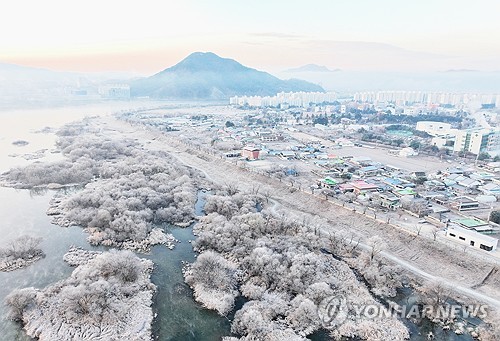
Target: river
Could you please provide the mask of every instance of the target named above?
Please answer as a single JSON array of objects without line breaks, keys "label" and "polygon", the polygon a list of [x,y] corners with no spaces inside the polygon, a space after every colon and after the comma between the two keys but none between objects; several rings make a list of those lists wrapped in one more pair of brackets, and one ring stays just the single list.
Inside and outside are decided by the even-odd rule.
[{"label": "river", "polygon": [[[174,226],[167,227],[167,231],[173,234],[179,242],[173,250],[160,246],[154,247],[150,256],[145,256],[155,262],[155,269],[152,276],[152,280],[158,288],[154,306],[154,310],[158,314],[153,325],[153,331],[159,340],[179,341],[202,340],[220,340],[222,336],[230,334],[230,322],[225,318],[221,317],[214,312],[203,308],[194,301],[191,290],[184,282],[182,271],[183,262],[195,262],[195,253],[189,241],[194,240],[193,225],[187,228],[181,228]],[[195,209],[196,215],[202,215],[207,192],[199,191]]]}]

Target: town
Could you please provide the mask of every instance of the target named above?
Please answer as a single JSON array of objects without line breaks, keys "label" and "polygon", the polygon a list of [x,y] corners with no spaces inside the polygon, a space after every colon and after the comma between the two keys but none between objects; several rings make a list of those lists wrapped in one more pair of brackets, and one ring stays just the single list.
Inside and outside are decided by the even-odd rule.
[{"label": "town", "polygon": [[409,233],[446,243],[452,248],[499,257],[498,240],[500,233],[500,117],[495,110],[495,101],[500,102],[500,96],[469,95],[403,92],[358,94],[349,99],[337,99],[334,93],[281,93],[273,97],[231,98],[231,106],[210,106],[193,109],[186,107],[121,113],[122,117],[132,123],[140,123],[168,132],[203,153],[219,156],[221,160],[246,170],[274,178],[289,186],[291,191],[300,191],[323,198],[331,203],[405,230]]}]

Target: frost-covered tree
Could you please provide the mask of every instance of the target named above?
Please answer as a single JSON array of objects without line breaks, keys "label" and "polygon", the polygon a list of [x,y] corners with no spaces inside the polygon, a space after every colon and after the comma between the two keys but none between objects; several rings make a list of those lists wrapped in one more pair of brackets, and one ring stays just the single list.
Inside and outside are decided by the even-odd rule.
[{"label": "frost-covered tree", "polygon": [[42,255],[43,251],[39,247],[40,242],[41,244],[42,238],[40,237],[35,237],[27,235],[23,235],[8,243],[5,248],[0,249],[0,257],[9,257],[15,259],[24,259],[26,260]]},{"label": "frost-covered tree", "polygon": [[29,305],[34,304],[34,300],[36,296],[36,292],[34,288],[24,288],[22,289],[16,289],[7,296],[4,303],[8,307],[9,311],[8,315],[11,320],[17,321],[21,321],[25,310]]},{"label": "frost-covered tree", "polygon": [[139,258],[129,251],[112,251],[101,253],[91,253],[81,259],[81,263],[68,278],[43,289],[26,288],[13,291],[6,299],[6,303],[10,310],[10,317],[23,323],[28,335],[44,340],[105,339],[113,338],[120,339],[151,339],[151,325],[153,317],[151,306],[154,286],[149,279],[153,266],[151,261]]},{"label": "frost-covered tree", "polygon": [[194,290],[195,299],[208,308],[217,310],[219,314],[225,315],[234,307],[234,300],[238,294],[236,287],[237,283],[236,278],[236,273],[237,265],[228,261],[223,257],[215,252],[211,251],[206,251],[198,256],[196,261],[186,273],[185,277],[187,282]]},{"label": "frost-covered tree", "polygon": [[[195,250],[202,252],[199,258],[211,251],[217,252],[217,259],[222,258],[238,266],[236,279],[242,295],[251,300],[236,312],[231,331],[241,336],[240,340],[299,340],[323,327],[317,310],[323,301],[335,295],[345,295],[359,305],[373,304],[374,301],[367,289],[359,283],[347,264],[321,251],[322,246],[329,248],[332,241],[344,245],[343,251],[351,257],[357,257],[357,251],[354,252],[356,241],[346,235],[346,231],[340,232],[333,238],[323,231],[330,227],[332,223],[313,219],[302,219],[298,217],[275,217],[264,210],[259,212],[255,211],[255,200],[247,200],[249,193],[239,193],[230,195],[226,192],[217,194],[207,200],[205,210],[208,214],[200,219],[193,232],[198,236],[194,244]],[[382,248],[382,243],[373,239],[374,248],[365,254],[368,265],[367,275],[381,294],[392,295],[398,284],[398,278],[390,276],[394,269],[380,262],[376,256]],[[202,282],[208,272],[198,265],[198,259],[187,273],[186,282],[195,283],[192,276],[196,276],[200,272],[198,281]],[[394,324],[394,328],[405,335],[406,329],[401,323],[394,319],[389,319],[388,325]],[[338,335],[349,336],[356,324]],[[213,310],[218,307],[207,298],[203,298],[206,302],[210,302]],[[364,335],[360,330],[356,330],[357,335]],[[211,306],[197,298],[207,307]],[[379,335],[393,335],[388,332]],[[216,262],[220,268],[221,260]],[[373,253],[373,259],[369,256]]]}]

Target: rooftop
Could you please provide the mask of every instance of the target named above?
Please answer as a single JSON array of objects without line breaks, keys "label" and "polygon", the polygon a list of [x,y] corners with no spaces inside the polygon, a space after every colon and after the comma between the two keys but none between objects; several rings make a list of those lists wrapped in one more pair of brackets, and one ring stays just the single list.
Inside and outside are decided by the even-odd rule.
[{"label": "rooftop", "polygon": [[466,218],[462,219],[455,220],[456,224],[457,223],[468,228],[474,228],[480,226],[488,225],[488,223],[482,220],[475,218]]}]

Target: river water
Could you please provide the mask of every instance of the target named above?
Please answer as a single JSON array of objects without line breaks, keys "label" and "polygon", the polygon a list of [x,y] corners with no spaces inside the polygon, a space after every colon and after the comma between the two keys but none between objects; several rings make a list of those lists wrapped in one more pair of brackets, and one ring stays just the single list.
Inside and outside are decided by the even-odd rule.
[{"label": "river water", "polygon": [[[54,191],[46,191],[36,194],[27,190],[18,190],[0,187],[0,246],[24,234],[42,237],[43,241],[41,246],[47,257],[26,268],[6,273],[0,271],[0,340],[31,340],[22,330],[19,325],[7,320],[5,307],[1,302],[13,289],[31,286],[41,288],[68,277],[73,270],[62,259],[65,252],[73,245],[92,250],[104,250],[88,245],[85,234],[80,227],[61,228],[50,223],[50,219],[45,213]],[[220,340],[222,336],[230,334],[230,323],[226,318],[218,316],[215,312],[204,309],[194,301],[190,288],[184,284],[182,272],[182,262],[193,262],[196,256],[189,241],[193,240],[192,227],[184,228],[166,226],[165,228],[180,241],[172,251],[162,246],[154,247],[149,255],[140,255],[153,260],[156,265],[151,279],[157,287],[153,309],[157,315],[154,321],[153,328],[155,339],[175,341],[204,340]],[[56,136],[52,133],[36,133],[46,126],[56,128],[66,123],[91,115],[108,114],[123,109],[144,107],[144,103],[107,103],[99,105],[92,105],[69,108],[5,111],[0,113],[0,173],[12,167],[25,165],[31,162],[20,157],[13,157],[8,155],[32,153],[46,148],[42,161],[58,160],[61,154],[49,153],[54,147]],[[457,336],[452,332],[442,332],[439,327],[429,324],[418,326],[407,324],[413,334],[411,340],[425,340],[428,331],[433,330],[437,340],[472,340],[471,336]],[[196,214],[201,216],[206,192],[199,191],[196,206]],[[312,340],[328,340],[327,334],[320,332],[312,336]],[[17,140],[25,140],[30,143],[25,146],[16,146],[11,143]],[[403,292],[400,300],[407,299]]]}]

